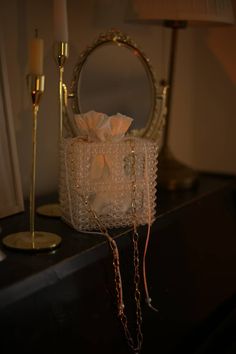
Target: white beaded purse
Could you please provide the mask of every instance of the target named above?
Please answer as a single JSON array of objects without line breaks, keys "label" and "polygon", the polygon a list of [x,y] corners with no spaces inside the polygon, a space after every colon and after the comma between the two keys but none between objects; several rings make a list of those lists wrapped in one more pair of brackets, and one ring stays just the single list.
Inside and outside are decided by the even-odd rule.
[{"label": "white beaded purse", "polygon": [[86,142],[77,137],[71,138],[63,139],[61,147],[60,201],[63,220],[77,230],[95,230],[98,228],[97,223],[94,217],[94,212],[106,228],[115,228],[133,225],[134,212],[133,207],[135,203],[135,216],[139,225],[142,225],[153,222],[155,218],[156,198],[157,163],[157,147],[156,143],[146,139],[133,137],[125,138],[119,141],[97,142]]},{"label": "white beaded purse", "polygon": [[[147,304],[152,310],[157,311],[152,305],[147,283],[145,261],[150,232],[151,223],[155,221],[158,147],[156,142],[147,139],[134,137],[126,137],[125,134],[133,119],[120,115],[109,117],[103,114],[92,111],[78,116],[76,120],[79,130],[79,137],[61,139],[60,199],[61,211],[63,220],[77,230],[87,232],[95,230],[96,232],[105,236],[109,244],[112,253],[115,288],[116,292],[117,314],[123,327],[124,333],[128,344],[135,354],[140,353],[143,341],[140,281],[140,262],[138,241],[139,239],[138,226],[147,224],[147,235],[143,255],[143,281]],[[136,338],[133,337],[129,329],[125,307],[121,272],[120,268],[119,251],[115,240],[110,234],[109,229],[113,228],[128,227],[127,233],[131,235],[134,252],[133,256],[136,318]]]}]

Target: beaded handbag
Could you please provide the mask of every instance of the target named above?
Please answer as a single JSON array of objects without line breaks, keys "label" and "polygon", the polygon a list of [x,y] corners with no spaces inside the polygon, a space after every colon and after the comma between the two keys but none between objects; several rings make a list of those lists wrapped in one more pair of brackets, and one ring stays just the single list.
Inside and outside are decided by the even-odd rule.
[{"label": "beaded handbag", "polygon": [[[117,306],[117,315],[122,325],[127,342],[135,354],[140,353],[143,341],[140,281],[140,263],[138,241],[139,237],[138,226],[147,224],[147,236],[143,256],[143,278],[146,301],[150,308],[157,311],[151,304],[146,277],[145,261],[151,225],[155,219],[156,209],[156,196],[158,147],[156,142],[142,138],[123,136],[131,122],[130,118],[123,116],[106,117],[94,112],[89,112],[86,116],[77,118],[80,126],[80,137],[61,139],[60,187],[59,191],[62,216],[63,220],[77,230],[86,232],[95,230],[106,237],[112,253]],[[110,228],[128,227],[128,233],[132,234],[133,251],[134,283],[135,287],[134,294],[136,309],[136,338],[134,339],[129,329],[123,296],[123,290],[118,248],[115,240],[109,233]]]},{"label": "beaded handbag", "polygon": [[79,138],[67,138],[62,141],[61,154],[60,199],[63,220],[77,230],[93,230],[97,229],[97,224],[91,212],[92,209],[106,228],[111,228],[129,226],[133,225],[133,215],[132,204],[135,204],[136,209],[135,213],[140,225],[154,222],[155,217],[156,197],[157,163],[157,147],[156,143],[146,139],[130,137],[117,142],[90,142],[84,141]]}]

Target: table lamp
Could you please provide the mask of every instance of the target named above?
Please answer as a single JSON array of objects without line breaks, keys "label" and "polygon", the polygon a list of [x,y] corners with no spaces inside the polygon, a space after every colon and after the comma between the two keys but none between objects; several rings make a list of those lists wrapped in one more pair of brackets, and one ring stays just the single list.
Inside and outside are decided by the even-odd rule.
[{"label": "table lamp", "polygon": [[176,190],[192,188],[196,183],[198,179],[198,173],[189,167],[176,160],[168,146],[170,119],[172,115],[171,104],[174,85],[174,78],[176,62],[176,53],[179,30],[187,27],[196,25],[201,26],[216,26],[230,24],[234,24],[234,17],[232,5],[230,0],[167,0],[163,1],[155,0],[132,0],[129,6],[127,18],[129,22],[148,24],[158,24],[170,28],[171,34],[168,69],[168,83],[169,87],[167,101],[167,108],[166,123],[163,135],[162,145],[159,162],[159,183],[168,190]]}]

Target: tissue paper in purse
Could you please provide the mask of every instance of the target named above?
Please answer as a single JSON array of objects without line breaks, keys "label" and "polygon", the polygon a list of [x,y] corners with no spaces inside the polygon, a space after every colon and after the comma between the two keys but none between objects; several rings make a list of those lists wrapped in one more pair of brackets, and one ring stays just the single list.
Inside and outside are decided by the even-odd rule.
[{"label": "tissue paper in purse", "polygon": [[112,116],[107,116],[106,114],[93,111],[88,112],[83,114],[79,114],[75,115],[75,121],[77,126],[78,132],[78,136],[85,140],[89,142],[102,141],[100,142],[109,141],[118,141],[123,138],[125,134],[128,130],[133,120],[133,119],[127,116],[118,113]]}]

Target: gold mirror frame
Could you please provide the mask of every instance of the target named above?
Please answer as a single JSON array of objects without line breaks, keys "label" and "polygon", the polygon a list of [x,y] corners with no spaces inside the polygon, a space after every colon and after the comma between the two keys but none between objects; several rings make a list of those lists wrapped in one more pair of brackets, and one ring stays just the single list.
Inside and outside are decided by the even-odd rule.
[{"label": "gold mirror frame", "polygon": [[153,99],[146,125],[140,129],[135,129],[131,130],[130,135],[148,138],[160,142],[161,137],[165,121],[166,111],[166,104],[167,90],[168,86],[163,82],[158,89],[155,76],[149,59],[137,45],[128,35],[116,30],[109,30],[108,32],[100,34],[97,39],[80,54],[79,60],[74,69],[70,93],[68,97],[72,99],[72,109],[73,113],[78,114],[82,113],[81,110],[80,98],[77,92],[81,73],[84,65],[91,54],[99,47],[105,44],[112,44],[119,46],[127,47],[131,52],[135,52],[135,55],[142,63],[148,78]]}]

